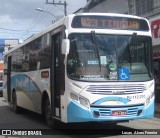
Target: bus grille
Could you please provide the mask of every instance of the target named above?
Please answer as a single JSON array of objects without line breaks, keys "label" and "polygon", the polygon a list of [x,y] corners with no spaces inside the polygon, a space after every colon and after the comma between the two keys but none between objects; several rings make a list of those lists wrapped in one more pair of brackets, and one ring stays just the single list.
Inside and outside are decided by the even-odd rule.
[{"label": "bus grille", "polygon": [[102,107],[104,108],[98,107],[100,108],[96,107],[91,107],[91,109],[95,117],[97,116],[98,117],[103,117],[112,116],[112,110],[114,111],[115,110],[126,110],[126,112],[127,112],[125,116],[138,116],[142,113],[144,106],[145,105],[141,105],[133,107],[130,107],[126,108],[128,107],[120,108],[119,109],[117,108],[114,109],[113,107],[111,111],[111,109],[107,108]]},{"label": "bus grille", "polygon": [[99,109],[100,116],[107,116],[111,115],[111,110],[103,109]]},{"label": "bus grille", "polygon": [[94,94],[109,95],[120,95],[124,94],[122,95],[129,94],[136,94],[143,93],[146,89],[146,88],[144,84],[130,84],[128,85],[89,85],[86,89],[87,92]]},{"label": "bus grille", "polygon": [[[106,109],[99,109],[99,112],[101,117],[106,116],[111,116],[111,110],[106,110],[108,109],[104,110]],[[138,112],[138,108],[131,108],[127,110],[127,114],[125,114],[130,116],[131,115],[136,116]]]}]

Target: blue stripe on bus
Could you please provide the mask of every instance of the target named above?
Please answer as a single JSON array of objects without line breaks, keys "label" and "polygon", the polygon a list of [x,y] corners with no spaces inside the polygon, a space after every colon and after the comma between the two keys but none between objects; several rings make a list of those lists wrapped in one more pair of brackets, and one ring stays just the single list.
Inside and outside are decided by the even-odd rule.
[{"label": "blue stripe on bus", "polygon": [[90,120],[92,117],[91,111],[90,113],[88,110],[86,110],[78,105],[77,103],[73,102],[72,102],[68,105],[67,112],[67,121],[70,122],[83,122],[92,121]]},{"label": "blue stripe on bus", "polygon": [[40,92],[40,90],[32,78],[24,74],[17,74],[11,77],[11,86],[12,90],[14,88],[17,90],[27,92]]},{"label": "blue stripe on bus", "polygon": [[126,98],[118,97],[107,97],[103,98],[91,104],[96,105],[100,105],[105,102],[110,101],[115,101],[120,102],[124,104],[128,104],[126,103],[130,102],[130,100]]}]

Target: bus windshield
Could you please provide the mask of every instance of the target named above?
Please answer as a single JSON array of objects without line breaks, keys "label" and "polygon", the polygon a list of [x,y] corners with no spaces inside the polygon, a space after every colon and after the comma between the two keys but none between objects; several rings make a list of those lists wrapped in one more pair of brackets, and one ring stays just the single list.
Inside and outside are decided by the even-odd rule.
[{"label": "bus windshield", "polygon": [[68,76],[72,79],[90,81],[143,81],[150,80],[153,76],[152,72],[151,43],[151,37],[146,36],[130,35],[116,35],[100,34],[96,34],[92,31],[91,33],[85,34],[79,34],[77,33],[69,35],[70,43],[70,51],[68,55],[67,62],[67,70]]}]

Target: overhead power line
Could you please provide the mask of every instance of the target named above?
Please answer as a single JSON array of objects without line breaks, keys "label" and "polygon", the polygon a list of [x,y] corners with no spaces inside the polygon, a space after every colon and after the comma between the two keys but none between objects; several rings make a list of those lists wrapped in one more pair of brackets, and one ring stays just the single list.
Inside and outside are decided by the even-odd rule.
[{"label": "overhead power line", "polygon": [[0,34],[10,34],[10,35],[14,34],[27,35],[27,33],[23,32],[11,32],[13,33],[9,32],[4,32],[0,31]]},{"label": "overhead power line", "polygon": [[[36,26],[38,22],[41,17],[41,14],[37,14],[35,18],[33,18],[32,22],[29,24],[25,31],[25,36],[30,34],[30,32],[33,32],[31,30]],[[45,7],[46,4],[42,3],[40,7]],[[20,36],[23,38],[21,39],[27,39],[25,38],[24,37],[24,35]],[[31,35],[33,35],[32,33]],[[38,32],[39,32],[39,31],[38,30]]]},{"label": "overhead power line", "polygon": [[[17,30],[6,28],[4,28],[0,27],[1,30],[11,31],[18,32],[22,32],[27,30]],[[38,31],[29,31],[32,32],[40,32]]]}]

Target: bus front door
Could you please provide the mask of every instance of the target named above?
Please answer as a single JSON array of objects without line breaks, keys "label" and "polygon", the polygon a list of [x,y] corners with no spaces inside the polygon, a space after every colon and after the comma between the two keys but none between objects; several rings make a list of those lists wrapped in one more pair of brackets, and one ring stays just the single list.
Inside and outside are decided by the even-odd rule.
[{"label": "bus front door", "polygon": [[51,83],[51,103],[52,113],[54,117],[56,117],[60,118],[61,114],[60,116],[61,113],[60,108],[61,110],[60,101],[60,95],[61,83],[62,83],[61,79],[62,79],[60,74],[61,70],[60,65],[60,50],[61,42],[60,44],[61,38],[61,33],[57,33],[53,35],[52,36],[52,48],[51,52],[52,57],[51,64],[51,78],[50,76],[51,80],[50,79]]},{"label": "bus front door", "polygon": [[8,63],[7,67],[8,65],[7,76],[7,90],[8,102],[11,102],[11,58],[13,57],[9,56],[8,59]]}]

